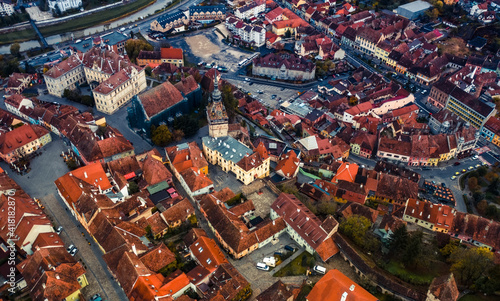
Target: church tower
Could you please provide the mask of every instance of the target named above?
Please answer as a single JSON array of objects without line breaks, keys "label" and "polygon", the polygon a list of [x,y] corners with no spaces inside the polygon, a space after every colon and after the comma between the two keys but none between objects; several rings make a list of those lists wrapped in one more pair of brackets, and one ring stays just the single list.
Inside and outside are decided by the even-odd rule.
[{"label": "church tower", "polygon": [[226,110],[224,105],[222,101],[221,92],[219,91],[218,84],[217,75],[215,72],[214,81],[214,89],[211,95],[210,102],[207,107],[207,117],[209,129],[209,135],[212,137],[223,137],[228,135],[228,118]]}]

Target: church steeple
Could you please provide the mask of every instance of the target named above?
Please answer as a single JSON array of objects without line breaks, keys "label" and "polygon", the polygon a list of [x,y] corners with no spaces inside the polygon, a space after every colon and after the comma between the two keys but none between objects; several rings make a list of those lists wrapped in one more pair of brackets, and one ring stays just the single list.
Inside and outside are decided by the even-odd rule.
[{"label": "church steeple", "polygon": [[214,89],[211,95],[211,101],[207,107],[207,117],[209,128],[209,135],[212,137],[220,137],[227,136],[228,130],[228,117],[225,106],[224,106],[221,93],[218,87],[217,73],[215,70],[214,75]]},{"label": "church steeple", "polygon": [[212,93],[211,98],[212,102],[218,102],[222,101],[222,98],[221,93],[218,87],[217,72],[214,72],[214,89]]}]

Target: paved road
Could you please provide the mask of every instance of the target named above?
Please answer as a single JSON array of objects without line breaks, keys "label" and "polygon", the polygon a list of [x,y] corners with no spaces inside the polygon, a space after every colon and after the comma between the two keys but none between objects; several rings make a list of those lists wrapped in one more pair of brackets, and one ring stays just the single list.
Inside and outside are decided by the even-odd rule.
[{"label": "paved road", "polygon": [[111,274],[108,271],[107,267],[102,258],[102,253],[95,243],[87,244],[91,239],[87,232],[83,237],[80,227],[78,229],[79,222],[65,210],[66,206],[58,194],[54,182],[59,177],[69,171],[63,160],[59,155],[68,148],[61,140],[53,135],[53,141],[47,145],[42,150],[42,154],[31,161],[32,170],[26,175],[21,176],[11,170],[5,162],[0,163],[1,167],[8,172],[9,176],[21,186],[26,193],[35,198],[39,198],[45,207],[45,212],[56,226],[62,225],[64,229],[61,235],[61,237],[67,247],[73,243],[79,250],[76,256],[84,265],[87,271],[87,276],[90,285],[82,290],[85,297],[89,298],[97,292],[106,297],[107,300],[127,300],[125,294],[116,281],[110,281]]}]

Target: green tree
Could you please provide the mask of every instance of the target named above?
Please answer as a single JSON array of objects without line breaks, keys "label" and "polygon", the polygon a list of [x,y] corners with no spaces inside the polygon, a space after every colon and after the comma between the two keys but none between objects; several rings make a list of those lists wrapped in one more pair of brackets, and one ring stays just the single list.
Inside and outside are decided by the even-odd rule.
[{"label": "green tree", "polygon": [[318,214],[323,215],[332,215],[336,213],[337,209],[337,204],[335,201],[331,200],[323,200],[318,203],[317,208]]},{"label": "green tree", "polygon": [[356,244],[361,246],[365,237],[365,235],[371,226],[371,222],[365,216],[354,215],[341,222],[339,227],[340,231],[354,241]]},{"label": "green tree", "polygon": [[403,224],[394,231],[394,233],[390,236],[388,249],[389,248],[391,254],[398,257],[402,254],[406,247],[408,243],[409,237],[406,225]]},{"label": "green tree", "polygon": [[128,191],[129,195],[131,195],[135,193],[139,192],[139,187],[136,182],[132,181],[128,183]]},{"label": "green tree", "polygon": [[151,51],[155,48],[152,45],[145,41],[140,39],[131,39],[127,41],[125,45],[125,49],[130,60],[135,63],[138,56],[141,50],[150,51]]},{"label": "green tree", "polygon": [[420,258],[421,253],[422,255],[423,243],[423,232],[419,230],[419,231],[412,232],[409,236],[408,242],[404,253],[402,258],[405,264],[406,265],[410,266],[414,266],[418,261]]},{"label": "green tree", "polygon": [[184,135],[187,137],[191,137],[195,135],[199,129],[199,123],[197,118],[193,116],[189,115],[183,115],[179,117],[174,119],[174,123],[173,125],[174,129],[178,130],[182,130]]},{"label": "green tree", "polygon": [[450,255],[450,260],[452,263],[451,270],[455,275],[458,281],[463,285],[470,286],[493,267],[493,253],[487,249],[483,248],[470,248],[468,249],[458,248]]},{"label": "green tree", "polygon": [[292,33],[291,32],[289,29],[287,29],[284,35],[286,39],[290,38]]},{"label": "green tree", "polygon": [[148,65],[145,69],[145,72],[146,76],[152,76],[152,68],[149,66]]},{"label": "green tree", "polygon": [[172,134],[169,129],[166,125],[159,125],[161,126],[157,127],[152,126],[151,133],[152,133],[151,138],[152,141],[155,145],[163,147],[170,143],[172,140]]},{"label": "green tree", "polygon": [[12,45],[11,43],[10,49],[10,53],[14,56],[19,57],[20,53],[20,44],[18,43],[13,43]]}]

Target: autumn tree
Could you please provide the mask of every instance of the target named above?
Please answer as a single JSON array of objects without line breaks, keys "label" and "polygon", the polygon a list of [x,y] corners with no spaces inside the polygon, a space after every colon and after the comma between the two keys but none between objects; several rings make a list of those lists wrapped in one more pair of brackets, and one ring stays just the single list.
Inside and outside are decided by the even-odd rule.
[{"label": "autumn tree", "polygon": [[180,129],[175,129],[172,134],[173,136],[173,140],[176,142],[180,142],[184,137],[185,136],[183,131]]},{"label": "autumn tree", "polygon": [[18,43],[13,43],[12,45],[11,43],[10,49],[10,53],[14,56],[18,57],[20,53],[20,44]]},{"label": "autumn tree", "polygon": [[152,126],[151,131],[151,139],[154,144],[158,146],[164,147],[172,141],[172,134],[169,129],[166,125],[161,125],[158,127]]},{"label": "autumn tree", "polygon": [[471,285],[493,267],[493,253],[485,248],[470,248],[466,249],[462,248],[458,248],[450,255],[450,260],[452,263],[451,270],[461,284],[469,286]]},{"label": "autumn tree", "polygon": [[357,215],[353,215],[340,223],[339,230],[348,237],[352,240],[358,245],[363,246],[363,241],[367,233],[371,226],[371,222],[366,217]]},{"label": "autumn tree", "polygon": [[140,39],[131,39],[127,41],[125,45],[125,49],[130,60],[134,63],[136,62],[136,58],[137,58],[141,50],[150,51],[151,51],[155,48],[152,45],[145,41]]},{"label": "autumn tree", "polygon": [[470,177],[468,180],[468,185],[469,189],[473,192],[478,190],[479,189],[478,180],[476,177]]}]

